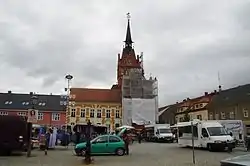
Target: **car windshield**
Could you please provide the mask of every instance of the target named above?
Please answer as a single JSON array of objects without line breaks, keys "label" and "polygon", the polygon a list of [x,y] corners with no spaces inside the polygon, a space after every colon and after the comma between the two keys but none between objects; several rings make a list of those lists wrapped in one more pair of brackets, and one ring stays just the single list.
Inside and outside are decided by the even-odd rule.
[{"label": "car windshield", "polygon": [[225,129],[226,128],[220,127],[208,127],[207,129],[211,137],[212,136],[217,136],[228,135]]},{"label": "car windshield", "polygon": [[171,129],[159,129],[159,133],[164,133],[162,134],[167,133],[171,133]]}]

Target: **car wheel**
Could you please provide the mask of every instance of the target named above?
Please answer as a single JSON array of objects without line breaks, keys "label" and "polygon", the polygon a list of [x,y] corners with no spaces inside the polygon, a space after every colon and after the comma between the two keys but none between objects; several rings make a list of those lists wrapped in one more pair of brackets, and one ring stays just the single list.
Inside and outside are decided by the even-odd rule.
[{"label": "car wheel", "polygon": [[125,150],[122,148],[118,148],[116,151],[116,155],[121,156],[123,156],[125,154]]},{"label": "car wheel", "polygon": [[85,156],[86,153],[86,149],[82,149],[79,155],[80,156]]}]

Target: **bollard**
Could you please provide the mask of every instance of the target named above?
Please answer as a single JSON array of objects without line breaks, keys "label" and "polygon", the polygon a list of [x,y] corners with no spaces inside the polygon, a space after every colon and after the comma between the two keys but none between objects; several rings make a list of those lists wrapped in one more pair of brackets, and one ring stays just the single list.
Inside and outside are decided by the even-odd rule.
[{"label": "bollard", "polygon": [[90,135],[91,137],[91,123],[92,122],[88,121],[86,131],[86,140],[87,138],[86,143],[86,150],[85,157],[84,161],[86,165],[87,163],[87,165],[92,163],[93,159],[91,157],[91,144],[90,139],[91,141]]}]

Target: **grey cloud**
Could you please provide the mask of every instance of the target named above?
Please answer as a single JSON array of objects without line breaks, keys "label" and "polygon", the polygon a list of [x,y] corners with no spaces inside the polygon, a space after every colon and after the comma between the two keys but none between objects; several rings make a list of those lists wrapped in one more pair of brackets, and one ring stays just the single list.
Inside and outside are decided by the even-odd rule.
[{"label": "grey cloud", "polygon": [[[144,52],[146,73],[151,73],[159,78],[160,100],[161,105],[178,102],[184,98],[203,94],[206,91],[213,91],[218,85],[217,74],[220,70],[222,86],[226,88],[239,84],[249,83],[250,50],[248,46],[250,38],[249,26],[250,22],[248,18],[250,9],[249,2],[243,0],[231,1],[223,0],[195,1],[169,1],[163,0],[151,1],[116,1],[112,0],[105,2],[95,0],[86,2],[78,0],[73,2],[65,1],[35,1],[25,0],[21,2],[2,0],[0,4],[0,49],[0,59],[13,68],[19,68],[21,72],[26,74],[26,78],[36,91],[47,92],[58,92],[65,84],[64,76],[69,73],[74,75],[73,86],[105,85],[109,87],[116,82],[117,53],[121,53],[122,47],[122,40],[124,40],[126,23],[125,12],[132,12],[132,36],[135,43],[135,49],[137,53]],[[11,89],[10,85],[17,89],[27,89],[27,85],[21,84],[17,88],[15,83],[3,82],[4,89]],[[6,72],[0,71],[9,80],[14,80],[14,74],[10,75]]]}]

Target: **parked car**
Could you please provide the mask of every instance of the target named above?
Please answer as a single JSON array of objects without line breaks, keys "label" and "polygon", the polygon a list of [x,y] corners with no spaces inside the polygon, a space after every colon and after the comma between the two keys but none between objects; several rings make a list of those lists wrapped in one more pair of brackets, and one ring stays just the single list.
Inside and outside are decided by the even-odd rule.
[{"label": "parked car", "polygon": [[[115,154],[119,156],[123,156],[125,153],[125,144],[123,140],[118,136],[114,135],[101,135],[91,140],[91,154]],[[79,156],[85,155],[86,151],[86,142],[84,142],[77,144],[75,147],[75,153]]]},{"label": "parked car", "polygon": [[244,155],[231,158],[226,159],[221,161],[221,166],[249,166],[250,164],[250,155],[248,154],[249,155]]}]

